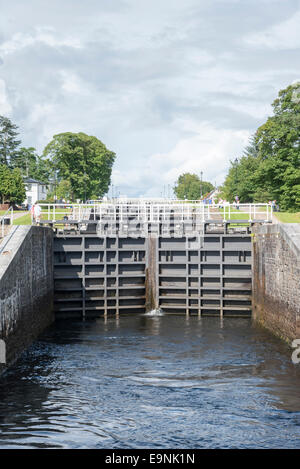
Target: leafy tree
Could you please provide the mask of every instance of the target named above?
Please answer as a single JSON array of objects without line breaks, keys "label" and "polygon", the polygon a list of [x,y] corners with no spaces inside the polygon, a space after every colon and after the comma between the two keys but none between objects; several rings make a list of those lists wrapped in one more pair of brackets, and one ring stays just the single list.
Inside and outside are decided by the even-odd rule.
[{"label": "leafy tree", "polygon": [[49,161],[45,159],[38,155],[34,147],[21,147],[17,152],[12,161],[12,167],[19,168],[23,176],[33,178],[44,182],[48,182],[52,175],[53,169]]},{"label": "leafy tree", "polygon": [[274,115],[268,118],[266,122],[260,127],[252,138],[242,157],[232,162],[223,187],[223,193],[229,200],[233,200],[235,195],[239,195],[241,202],[265,202],[276,199],[282,210],[295,211],[300,210],[300,83],[289,86],[285,89],[280,91],[278,97],[273,103]]},{"label": "leafy tree", "polygon": [[49,182],[54,176],[54,171],[53,166],[49,160],[44,158],[41,156],[37,155],[36,165],[35,169],[32,174],[32,177],[43,182]]},{"label": "leafy tree", "polygon": [[21,204],[25,200],[26,196],[26,192],[25,187],[20,169],[16,168],[11,171],[11,185],[10,189],[9,198],[11,203]]},{"label": "leafy tree", "polygon": [[256,143],[255,135],[250,138],[249,144],[245,149],[242,157],[238,158],[230,162],[230,166],[229,171],[222,188],[222,195],[227,201],[234,202],[235,196],[239,196],[239,198],[242,203],[247,202],[253,202],[257,191],[257,183],[255,179],[255,173],[259,166],[258,150]]},{"label": "leafy tree", "polygon": [[34,173],[36,172],[37,164],[37,156],[35,148],[31,147],[27,148],[22,146],[16,153],[11,162],[11,167],[20,169],[23,176],[26,177],[34,177]]},{"label": "leafy tree", "polygon": [[2,205],[7,199],[7,195],[9,194],[10,188],[11,176],[11,172],[7,165],[3,164],[0,164],[0,191],[1,201]]},{"label": "leafy tree", "polygon": [[77,198],[84,199],[90,198],[92,194],[97,194],[102,197],[109,189],[112,168],[115,158],[115,153],[107,149],[105,145],[94,136],[89,136],[84,133],[72,133],[68,132],[55,135],[52,140],[46,147],[44,151],[44,157],[48,159],[52,167],[57,173],[59,181],[62,179],[70,182],[73,200]]},{"label": "leafy tree", "polygon": [[195,174],[188,173],[184,173],[178,177],[178,179],[174,188],[174,191],[178,199],[196,200],[201,198],[201,192],[203,196],[204,195],[212,191],[215,187],[209,182],[203,181],[201,182],[200,178]]},{"label": "leafy tree", "polygon": [[257,175],[257,181],[258,187],[265,187],[270,190],[273,199],[279,200],[280,209],[295,211],[300,209],[300,100],[297,96],[297,90],[300,90],[300,82],[280,91],[278,97],[273,103],[274,116],[270,117],[257,131],[257,141],[261,163]]},{"label": "leafy tree", "polygon": [[12,123],[10,119],[4,116],[0,116],[0,163],[8,165],[8,164],[12,164],[13,160],[17,153],[17,149],[21,142],[21,141],[17,139],[18,133],[18,127]]},{"label": "leafy tree", "polygon": [[66,200],[70,199],[71,195],[72,189],[70,181],[66,180],[61,180],[58,185],[57,187],[56,194],[58,199],[66,199]]},{"label": "leafy tree", "polygon": [[2,164],[0,166],[0,195],[3,204],[6,200],[11,203],[22,203],[26,197],[26,193],[25,188],[20,170],[16,168],[12,170],[6,165]]}]

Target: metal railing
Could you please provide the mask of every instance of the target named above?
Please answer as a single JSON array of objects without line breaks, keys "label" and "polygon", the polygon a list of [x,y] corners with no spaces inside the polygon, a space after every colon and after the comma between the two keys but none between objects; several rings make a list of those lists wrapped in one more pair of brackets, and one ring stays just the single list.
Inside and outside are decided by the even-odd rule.
[{"label": "metal railing", "polygon": [[207,220],[219,222],[248,222],[250,223],[255,221],[268,222],[272,222],[272,205],[267,203],[263,204],[209,204],[199,203],[199,201],[159,201],[152,202],[146,199],[136,199],[131,202],[118,202],[106,201],[101,203],[85,204],[39,204],[42,210],[41,215],[41,220],[54,222],[58,220],[67,221],[80,221],[96,220],[112,222],[124,222],[131,218],[141,222],[155,223],[172,219],[183,222],[193,219],[203,222]]},{"label": "metal railing", "polygon": [[10,225],[14,224],[13,223],[13,207],[10,207],[4,214],[0,216],[0,222],[1,230],[0,230],[2,239],[4,236],[4,232],[6,221],[8,220]]}]

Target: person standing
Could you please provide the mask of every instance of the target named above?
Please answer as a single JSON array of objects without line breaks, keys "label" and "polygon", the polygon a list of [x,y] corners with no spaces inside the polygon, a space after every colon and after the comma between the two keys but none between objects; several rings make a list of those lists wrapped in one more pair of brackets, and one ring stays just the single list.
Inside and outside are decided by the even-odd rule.
[{"label": "person standing", "polygon": [[41,208],[39,204],[35,204],[34,207],[34,215],[35,221],[38,225],[40,223],[41,213]]},{"label": "person standing", "polygon": [[32,204],[30,210],[31,219],[31,223],[32,225],[35,220],[34,210],[35,206],[36,205]]}]

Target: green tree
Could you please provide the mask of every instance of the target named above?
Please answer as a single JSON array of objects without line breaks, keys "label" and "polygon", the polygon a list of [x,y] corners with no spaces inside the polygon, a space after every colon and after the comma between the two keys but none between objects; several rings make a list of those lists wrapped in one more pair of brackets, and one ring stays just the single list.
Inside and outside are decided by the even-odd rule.
[{"label": "green tree", "polygon": [[223,193],[231,202],[237,194],[242,202],[265,202],[276,199],[282,210],[299,211],[300,207],[300,83],[289,86],[285,89],[280,91],[278,97],[273,103],[274,115],[268,118],[266,122],[260,126],[251,140],[242,157],[232,162],[223,187]]},{"label": "green tree", "polygon": [[259,191],[255,177],[255,173],[259,167],[260,161],[258,157],[258,150],[256,142],[256,137],[255,135],[250,138],[249,144],[245,149],[242,157],[238,158],[230,162],[230,167],[222,189],[222,196],[232,203],[237,195],[242,203],[253,202],[258,191]]},{"label": "green tree", "polygon": [[71,198],[71,195],[72,189],[70,181],[66,180],[61,180],[58,185],[57,187],[56,194],[58,199],[65,199],[67,200]]},{"label": "green tree", "polygon": [[12,170],[6,165],[0,163],[0,195],[2,203],[7,202],[20,204],[24,201],[26,197],[26,193],[25,188],[20,170],[16,168]]},{"label": "green tree", "polygon": [[11,176],[11,171],[8,167],[8,166],[4,164],[0,164],[0,190],[1,202],[3,205],[6,201],[10,190]]},{"label": "green tree", "polygon": [[23,176],[33,178],[44,182],[48,182],[51,177],[53,177],[53,169],[49,160],[45,159],[39,155],[34,147],[21,147],[17,152],[12,161],[12,167],[20,169]]},{"label": "green tree", "polygon": [[80,198],[82,200],[90,198],[92,194],[97,194],[102,197],[109,189],[112,167],[115,160],[115,153],[107,149],[105,145],[100,140],[93,136],[89,136],[84,133],[72,133],[68,132],[55,135],[52,140],[46,147],[43,156],[48,159],[54,171],[57,171],[58,180],[64,180],[69,181],[72,189],[72,199]]},{"label": "green tree", "polygon": [[259,188],[266,188],[271,194],[271,198],[278,201],[281,209],[285,210],[296,211],[300,209],[300,98],[300,83],[288,86],[286,89],[280,91],[278,97],[273,103],[274,116],[270,117],[257,131],[257,142],[259,150],[260,166],[256,176],[257,183]]},{"label": "green tree", "polygon": [[178,179],[175,184],[174,191],[178,199],[197,200],[201,198],[201,192],[203,196],[208,193],[212,191],[215,187],[209,182],[205,181],[201,181],[199,177],[195,174],[188,173],[184,173],[178,177]]},{"label": "green tree", "polygon": [[37,156],[35,148],[31,147],[25,148],[27,147],[21,147],[16,153],[11,162],[11,167],[15,168],[19,168],[21,172],[24,177],[34,177],[34,173],[36,172],[37,166]]},{"label": "green tree", "polygon": [[25,187],[20,169],[16,168],[11,171],[11,185],[10,189],[9,198],[11,203],[20,204],[25,200],[26,196],[26,192]]},{"label": "green tree", "polygon": [[21,142],[17,137],[18,135],[17,126],[11,122],[12,121],[8,118],[0,115],[0,164],[12,164],[13,160],[17,153],[17,149]]}]

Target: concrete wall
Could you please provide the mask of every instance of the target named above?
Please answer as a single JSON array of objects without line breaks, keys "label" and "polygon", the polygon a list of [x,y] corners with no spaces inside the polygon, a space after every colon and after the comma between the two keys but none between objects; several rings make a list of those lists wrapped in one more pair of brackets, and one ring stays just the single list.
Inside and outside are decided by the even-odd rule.
[{"label": "concrete wall", "polygon": [[32,341],[54,320],[53,307],[53,233],[51,229],[33,226],[15,226],[0,245],[0,331],[1,347],[5,341],[6,355],[6,365],[0,365],[0,372],[4,370],[6,366],[14,362]]},{"label": "concrete wall", "polygon": [[300,338],[300,224],[278,224],[276,225],[269,225],[255,226],[254,231],[253,262],[253,313],[254,319],[277,335],[289,342],[296,338]]}]

